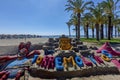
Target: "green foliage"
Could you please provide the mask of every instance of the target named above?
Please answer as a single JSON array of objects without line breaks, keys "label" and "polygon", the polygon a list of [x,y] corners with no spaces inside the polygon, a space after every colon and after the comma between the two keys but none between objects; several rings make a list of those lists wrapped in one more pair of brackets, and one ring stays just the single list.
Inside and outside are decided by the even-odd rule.
[{"label": "green foliage", "polygon": [[[76,30],[76,37],[79,39],[80,38],[80,29],[79,28],[82,27],[84,29],[84,32],[86,35],[90,35],[88,33],[90,33],[88,31],[90,31],[88,30],[89,29],[91,28],[92,29],[93,34],[92,35],[96,35],[99,36],[99,32],[101,36],[103,36],[105,34],[105,35],[107,35],[108,39],[111,39],[111,40],[104,39],[104,40],[96,41],[96,39],[93,39],[91,40],[91,39],[88,39],[88,40],[85,39],[80,39],[84,41],[84,40],[88,42],[95,42],[100,44],[106,42],[107,41],[111,42],[111,43],[114,43],[115,42],[116,43],[116,42],[119,42],[119,40],[116,40],[116,39],[111,39],[112,38],[112,34],[114,34],[114,32],[116,32],[115,35],[117,35],[117,32],[118,32],[118,35],[120,34],[120,27],[119,26],[120,26],[120,14],[119,14],[120,13],[120,5],[119,4],[120,4],[120,0],[103,0],[101,2],[96,4],[94,3],[95,1],[94,0],[88,0],[88,1],[85,1],[85,0],[67,0],[66,5],[65,5],[65,11],[68,11],[68,12],[71,11],[72,13],[70,17],[70,20],[69,20],[70,24],[68,22],[67,25],[72,25],[75,26],[74,30]],[[107,30],[106,33],[105,32],[104,29],[102,29],[102,28],[106,27],[106,29]],[[113,29],[110,29],[110,26],[112,26],[113,27]],[[96,28],[96,33],[94,33],[94,30]],[[99,37],[97,37],[97,40],[99,40]],[[105,37],[101,37],[101,39]],[[101,27],[101,25],[104,25]],[[114,28],[115,28],[115,31],[114,31]],[[104,33],[104,34],[101,34],[101,33]],[[87,29],[86,26],[87,26]],[[83,25],[81,26],[81,25]],[[90,27],[88,28],[88,27]],[[115,26],[115,27],[114,27]],[[87,36],[86,36],[87,37]]]},{"label": "green foliage", "polygon": [[99,45],[101,45],[105,43],[106,42],[110,42],[111,44],[115,44],[120,43],[120,39],[117,39],[119,38],[109,40],[105,39],[98,41],[97,42],[96,38],[91,38],[87,39],[85,38],[81,38],[82,43],[83,42],[96,43]]}]

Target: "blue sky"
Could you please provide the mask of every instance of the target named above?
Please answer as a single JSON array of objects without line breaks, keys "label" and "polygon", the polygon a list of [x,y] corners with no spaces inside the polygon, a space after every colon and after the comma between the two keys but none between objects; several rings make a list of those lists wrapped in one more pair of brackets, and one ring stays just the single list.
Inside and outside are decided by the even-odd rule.
[{"label": "blue sky", "polygon": [[[69,19],[70,13],[67,13],[65,10],[65,5],[67,0],[0,0],[0,34],[31,34],[48,35],[55,35],[68,34],[68,29],[66,23]],[[72,33],[74,32],[72,31],[71,31]]]}]

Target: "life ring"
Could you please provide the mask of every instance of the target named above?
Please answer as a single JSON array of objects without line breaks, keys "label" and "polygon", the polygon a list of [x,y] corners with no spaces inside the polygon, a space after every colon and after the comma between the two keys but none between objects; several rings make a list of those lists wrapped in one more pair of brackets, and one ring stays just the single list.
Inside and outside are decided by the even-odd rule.
[{"label": "life ring", "polygon": [[109,62],[110,60],[111,59],[104,55],[101,55],[101,58],[106,61]]},{"label": "life ring", "polygon": [[42,56],[38,56],[37,61],[36,59],[36,64],[39,65],[40,65],[43,59],[43,57]]}]

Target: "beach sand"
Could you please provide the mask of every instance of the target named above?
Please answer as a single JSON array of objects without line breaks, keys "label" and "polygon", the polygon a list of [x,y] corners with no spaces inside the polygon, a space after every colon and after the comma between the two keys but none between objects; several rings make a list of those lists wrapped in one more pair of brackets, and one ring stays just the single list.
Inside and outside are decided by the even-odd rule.
[{"label": "beach sand", "polygon": [[17,52],[17,48],[20,42],[25,42],[29,41],[33,44],[37,44],[41,43],[42,44],[48,41],[48,38],[29,38],[28,40],[28,37],[25,41],[25,39],[0,39],[0,55],[8,54],[6,55],[11,54],[15,54]]},{"label": "beach sand", "polygon": [[[27,40],[25,41],[25,39],[5,39],[0,40],[0,54],[4,54],[3,55],[8,52],[10,52],[10,54],[13,50],[17,50],[17,48],[16,48],[20,42],[21,42],[31,41],[32,44],[44,43],[47,42],[48,38],[33,38],[35,39],[31,38],[32,39],[26,39]],[[99,75],[97,76],[83,77],[80,78],[78,77],[70,79],[65,79],[68,80],[119,80],[120,79],[120,75]],[[42,79],[30,76],[29,75],[29,80],[50,80],[48,79]],[[119,50],[120,48],[120,44],[118,44],[114,45],[116,44],[112,45],[113,48],[114,46],[114,49]],[[90,46],[92,44],[87,45],[89,44],[86,45]],[[56,80],[54,79],[49,79],[52,80]]]},{"label": "beach sand", "polygon": [[0,46],[13,46],[17,45],[21,42],[25,42],[29,41],[33,44],[43,43],[47,42],[48,38],[26,38],[26,40],[24,39],[0,39]]},{"label": "beach sand", "polygon": [[[101,76],[96,76],[84,77],[78,78],[80,77],[69,79],[65,79],[68,80],[120,80],[120,75],[99,75]],[[55,79],[43,79],[31,77],[29,77],[29,80],[57,80]]]}]

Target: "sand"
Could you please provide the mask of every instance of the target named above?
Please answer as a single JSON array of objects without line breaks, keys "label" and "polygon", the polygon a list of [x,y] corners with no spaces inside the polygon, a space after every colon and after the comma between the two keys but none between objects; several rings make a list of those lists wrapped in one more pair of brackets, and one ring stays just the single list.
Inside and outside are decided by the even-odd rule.
[{"label": "sand", "polygon": [[[120,75],[99,75],[101,76],[96,76],[84,77],[78,78],[80,77],[69,79],[65,79],[68,80],[120,80]],[[56,79],[39,79],[41,78],[31,77],[30,75],[29,80],[58,80]]]},{"label": "sand", "polygon": [[[23,39],[4,39],[0,40],[0,54],[1,54],[5,55],[3,54],[11,51],[12,52],[14,50],[18,50],[16,48],[20,42],[22,42],[31,41],[33,45],[34,44],[43,43],[47,42],[48,38],[33,38],[29,39],[25,39],[27,40]],[[120,75],[101,75],[97,76],[84,77],[78,78],[80,77],[69,79],[65,79],[68,80],[119,80],[120,79]],[[29,76],[29,80],[50,80],[48,79],[42,79]],[[111,46],[115,48],[113,49],[120,50],[120,44],[115,44]],[[54,79],[49,79],[52,80],[56,80]],[[91,45],[90,43],[89,46]]]},{"label": "sand", "polygon": [[44,43],[47,42],[48,38],[27,38],[26,40],[24,39],[0,39],[0,46],[13,46],[17,45],[21,42],[24,42],[31,41],[32,44]]},{"label": "sand", "polygon": [[37,44],[42,43],[40,44],[47,42],[48,40],[48,38],[29,38],[28,40],[28,37],[25,41],[25,39],[0,39],[0,55],[4,55],[5,53],[5,55],[12,54],[16,54],[17,50],[17,46],[18,46],[20,42],[25,42],[29,41],[33,44]]}]

